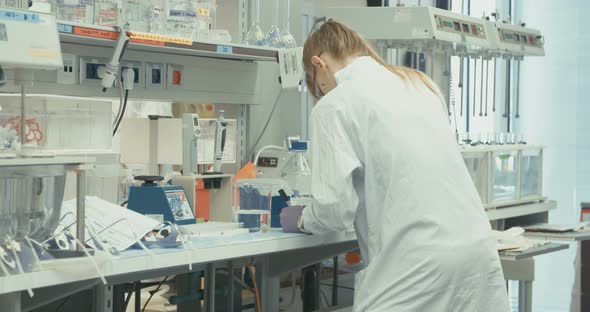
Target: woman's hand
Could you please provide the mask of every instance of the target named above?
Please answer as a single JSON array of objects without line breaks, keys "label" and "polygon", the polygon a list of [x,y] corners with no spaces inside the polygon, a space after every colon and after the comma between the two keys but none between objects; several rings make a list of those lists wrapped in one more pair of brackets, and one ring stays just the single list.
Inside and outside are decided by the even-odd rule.
[{"label": "woman's hand", "polygon": [[299,225],[299,221],[301,217],[304,206],[290,206],[285,208],[281,211],[280,218],[282,228],[285,233],[296,233],[301,232]]}]

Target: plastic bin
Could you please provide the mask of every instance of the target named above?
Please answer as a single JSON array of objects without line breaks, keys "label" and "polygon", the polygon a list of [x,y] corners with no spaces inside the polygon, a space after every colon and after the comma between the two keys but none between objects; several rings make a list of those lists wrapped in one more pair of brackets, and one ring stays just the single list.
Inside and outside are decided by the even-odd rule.
[{"label": "plastic bin", "polygon": [[532,146],[523,149],[521,153],[520,168],[520,199],[529,199],[542,198],[542,177],[543,151],[541,147],[536,147]]},{"label": "plastic bin", "polygon": [[[112,101],[110,100],[48,95],[26,95],[26,110],[25,114],[26,122],[25,132],[27,144],[43,150],[63,151],[111,150],[112,145],[112,131],[111,127],[112,113]],[[13,127],[20,135],[21,101],[21,94],[0,94],[0,127]]]},{"label": "plastic bin", "polygon": [[284,181],[276,179],[243,179],[237,181],[234,185],[233,192],[234,222],[239,222],[244,224],[244,228],[248,228],[252,232],[268,232],[271,227],[280,227],[280,213],[283,208],[286,207],[286,203],[280,198],[278,191],[287,187]]},{"label": "plastic bin", "polygon": [[504,201],[512,201],[518,199],[518,186],[519,163],[518,158],[519,152],[516,150],[496,151],[492,153],[491,166],[490,203],[496,203]]},{"label": "plastic bin", "polygon": [[488,158],[489,153],[482,151],[467,151],[463,153],[463,158],[468,171],[481,199],[482,203],[485,204],[489,201],[488,196],[489,175],[488,172],[489,171]]}]

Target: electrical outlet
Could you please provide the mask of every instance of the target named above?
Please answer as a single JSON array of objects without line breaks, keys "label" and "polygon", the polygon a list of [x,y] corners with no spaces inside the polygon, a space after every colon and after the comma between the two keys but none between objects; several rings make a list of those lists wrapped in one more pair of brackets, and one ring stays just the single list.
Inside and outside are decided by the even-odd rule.
[{"label": "electrical outlet", "polygon": [[167,84],[166,84],[168,89],[177,88],[182,88],[184,78],[183,77],[183,66],[179,65],[168,64],[167,67]]},{"label": "electrical outlet", "polygon": [[260,167],[265,167],[276,168],[278,164],[278,158],[276,157],[259,157],[257,166]]},{"label": "electrical outlet", "polygon": [[104,71],[104,66],[108,63],[108,59],[89,57],[80,57],[79,66],[79,79],[81,85],[85,85],[100,86],[101,82],[101,71]]},{"label": "electrical outlet", "polygon": [[[137,87],[141,86],[142,88],[144,85],[143,68],[142,64],[141,62],[133,61],[122,61],[120,67],[121,69],[126,68],[132,68],[135,73],[134,80],[134,86]],[[122,82],[122,78],[121,76],[121,80]]]},{"label": "electrical outlet", "polygon": [[162,88],[165,86],[166,78],[166,67],[164,64],[152,63],[146,63],[146,75],[145,79],[147,88]]},{"label": "electrical outlet", "polygon": [[73,54],[62,53],[63,63],[63,67],[61,70],[57,70],[57,84],[75,84],[77,83],[76,79],[78,75],[78,67],[77,56]]}]

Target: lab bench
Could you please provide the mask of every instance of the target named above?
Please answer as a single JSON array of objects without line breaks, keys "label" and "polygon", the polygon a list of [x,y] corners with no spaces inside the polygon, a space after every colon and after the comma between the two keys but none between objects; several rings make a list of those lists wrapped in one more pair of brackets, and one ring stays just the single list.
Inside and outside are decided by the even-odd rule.
[{"label": "lab bench", "polygon": [[[193,247],[185,249],[153,249],[150,254],[142,250],[129,250],[112,257],[96,257],[97,263],[108,284],[113,285],[169,275],[185,274],[190,272],[205,271],[206,277],[205,291],[215,288],[215,278],[207,278],[207,272],[214,272],[215,268],[233,265],[234,260],[250,257],[254,257],[261,302],[262,311],[278,311],[279,274],[313,264],[327,258],[359,248],[354,233],[337,233],[325,235],[288,234],[278,231],[274,231],[267,234],[242,234],[229,237],[205,238],[192,238]],[[112,298],[112,288],[101,285],[98,272],[92,268],[88,259],[78,259],[61,260],[42,271],[4,277],[0,277],[0,306],[3,312],[24,311],[42,303],[44,299],[57,298],[90,287],[99,288],[95,306],[97,311],[111,311],[113,306],[106,303]],[[205,300],[205,311],[215,311],[215,300]],[[26,289],[33,289],[35,295],[32,299],[20,300],[27,297]]]},{"label": "lab bench", "polygon": [[[129,250],[112,257],[96,257],[97,263],[108,284],[113,285],[171,275],[175,275],[201,271],[214,272],[216,268],[241,266],[241,258],[253,257],[255,261],[256,273],[260,295],[262,311],[278,311],[279,277],[281,273],[304,267],[336,255],[359,248],[354,233],[337,233],[322,235],[288,234],[277,231],[265,234],[242,234],[225,237],[192,238],[192,247],[185,249],[153,249],[150,254],[143,250]],[[112,311],[112,305],[107,304],[112,298],[112,287],[105,287],[100,281],[98,272],[91,268],[88,258],[60,260],[53,264],[49,263],[44,266],[45,270],[21,275],[0,278],[0,306],[4,307],[3,311],[10,312],[19,311],[28,309],[60,294],[74,293],[85,288],[94,287],[98,288],[95,306],[97,311]],[[525,252],[504,252],[500,254],[506,280],[523,280],[523,291],[521,300],[529,305],[532,297],[532,281],[534,277],[534,256],[566,249],[568,245],[552,243],[544,246],[533,248]],[[205,291],[215,288],[215,279],[206,278]],[[205,300],[207,311],[215,311],[215,300]],[[32,299],[20,300],[29,296],[25,291],[32,288],[36,295]]]}]

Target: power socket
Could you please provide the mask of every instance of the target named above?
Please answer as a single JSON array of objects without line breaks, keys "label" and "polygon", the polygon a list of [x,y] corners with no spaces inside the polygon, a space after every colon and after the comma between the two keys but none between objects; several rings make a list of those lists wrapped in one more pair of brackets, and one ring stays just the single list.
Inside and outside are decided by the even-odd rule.
[{"label": "power socket", "polygon": [[77,83],[78,71],[78,67],[77,56],[73,54],[62,53],[63,63],[63,68],[57,70],[57,84],[64,84],[71,85]]},{"label": "power socket", "polygon": [[166,85],[167,79],[166,81],[167,73],[165,64],[157,63],[146,63],[145,79],[146,81],[146,88],[159,88],[163,89]]},{"label": "power socket", "polygon": [[263,167],[276,168],[278,165],[278,158],[276,157],[259,157],[257,166],[259,167]]}]

